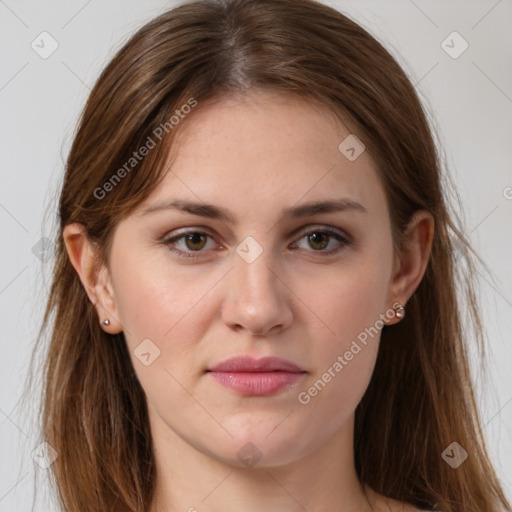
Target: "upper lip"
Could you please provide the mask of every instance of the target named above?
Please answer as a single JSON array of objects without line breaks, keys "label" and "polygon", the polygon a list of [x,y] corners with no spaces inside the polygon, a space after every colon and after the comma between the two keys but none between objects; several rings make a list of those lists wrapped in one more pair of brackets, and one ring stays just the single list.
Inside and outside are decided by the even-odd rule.
[{"label": "upper lip", "polygon": [[250,356],[234,356],[208,369],[207,371],[224,372],[259,372],[282,371],[297,373],[304,372],[304,370],[292,362],[285,359],[273,356],[268,356],[261,358],[254,358]]}]

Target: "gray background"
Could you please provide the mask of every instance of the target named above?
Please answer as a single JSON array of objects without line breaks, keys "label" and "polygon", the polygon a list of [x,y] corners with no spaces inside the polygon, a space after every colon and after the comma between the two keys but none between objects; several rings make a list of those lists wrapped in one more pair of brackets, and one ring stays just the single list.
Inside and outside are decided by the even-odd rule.
[{"label": "gray background", "polygon": [[[0,0],[0,145],[0,224],[2,247],[0,254],[0,313],[1,317],[0,398],[0,511],[29,511],[36,475],[38,494],[45,495],[44,472],[30,456],[39,442],[32,418],[15,407],[23,386],[31,349],[36,338],[50,276],[51,251],[46,251],[42,237],[54,238],[52,224],[44,221],[43,214],[58,207],[52,196],[57,189],[78,115],[99,72],[129,35],[157,14],[175,4],[168,1],[89,0],[47,1]],[[475,247],[493,272],[493,277],[479,274],[481,305],[488,343],[490,379],[484,378],[476,351],[471,354],[484,435],[508,496],[512,496],[512,396],[511,375],[512,283],[510,265],[512,261],[512,208],[511,123],[512,117],[511,0],[435,1],[418,0],[380,1],[337,1],[328,2],[368,28],[397,58],[416,85],[438,131],[465,210],[466,228]],[[44,60],[30,45],[45,30],[59,43],[56,51]],[[450,57],[440,44],[456,30],[470,46],[457,58]],[[35,510],[55,510],[40,498]],[[448,41],[454,51],[461,49],[461,40]]]}]

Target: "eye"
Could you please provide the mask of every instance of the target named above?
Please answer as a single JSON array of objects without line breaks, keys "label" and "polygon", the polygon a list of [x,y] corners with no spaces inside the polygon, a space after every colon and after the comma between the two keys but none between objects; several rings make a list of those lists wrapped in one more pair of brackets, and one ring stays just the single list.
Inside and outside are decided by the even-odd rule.
[{"label": "eye", "polygon": [[[352,242],[340,232],[330,227],[324,227],[308,231],[303,234],[299,240],[305,239],[309,246],[315,249],[313,252],[319,252],[326,255],[332,255],[337,253],[344,249],[347,246],[351,245]],[[329,250],[322,250],[329,245],[329,239],[336,239],[340,244]]]},{"label": "eye", "polygon": [[[305,239],[314,250],[309,252],[319,252],[326,255],[330,255],[338,253],[344,248],[352,244],[352,242],[340,232],[329,227],[325,227],[317,229],[311,230],[302,234],[298,241]],[[206,246],[206,240],[213,237],[209,233],[197,230],[189,230],[167,239],[163,241],[163,244],[168,246],[169,250],[180,257],[189,258],[197,258]],[[328,250],[324,250],[332,238],[339,241],[338,247],[332,248]],[[180,248],[174,247],[181,242],[185,245]]]},{"label": "eye", "polygon": [[[195,230],[189,230],[166,240],[163,243],[168,246],[169,250],[181,257],[196,258],[200,256],[192,253],[199,252],[205,245],[204,240],[207,238],[213,238],[206,232]],[[173,245],[178,241],[183,241],[185,244],[185,249],[178,248],[177,250]]]}]

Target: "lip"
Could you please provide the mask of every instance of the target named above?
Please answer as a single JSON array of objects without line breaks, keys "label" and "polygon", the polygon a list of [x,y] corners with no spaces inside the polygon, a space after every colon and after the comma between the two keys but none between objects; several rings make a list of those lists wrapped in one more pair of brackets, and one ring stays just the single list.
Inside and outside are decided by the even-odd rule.
[{"label": "lip", "polygon": [[222,372],[264,372],[281,371],[293,373],[299,373],[305,371],[294,363],[285,359],[273,356],[267,356],[259,359],[248,356],[234,356],[216,365],[207,371]]},{"label": "lip", "polygon": [[225,387],[235,391],[240,394],[250,396],[268,396],[292,385],[299,380],[307,373],[293,362],[277,357],[269,356],[258,359],[247,356],[235,356],[207,370],[207,374]]}]

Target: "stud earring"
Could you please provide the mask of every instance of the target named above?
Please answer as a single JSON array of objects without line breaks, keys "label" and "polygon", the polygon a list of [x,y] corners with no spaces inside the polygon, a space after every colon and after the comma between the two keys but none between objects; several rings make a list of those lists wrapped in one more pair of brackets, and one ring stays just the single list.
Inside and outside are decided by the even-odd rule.
[{"label": "stud earring", "polygon": [[110,321],[107,319],[106,319],[102,321],[103,325],[107,326],[110,325]]},{"label": "stud earring", "polygon": [[393,305],[393,309],[395,310],[395,316],[400,320],[404,318],[405,316],[405,309],[401,304],[397,303]]}]

